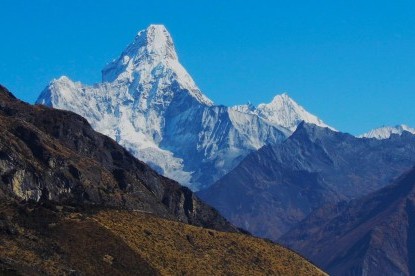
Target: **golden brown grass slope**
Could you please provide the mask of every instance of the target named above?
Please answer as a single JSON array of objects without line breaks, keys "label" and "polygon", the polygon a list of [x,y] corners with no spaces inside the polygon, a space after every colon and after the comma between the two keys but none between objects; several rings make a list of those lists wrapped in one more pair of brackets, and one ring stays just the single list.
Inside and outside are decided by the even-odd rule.
[{"label": "golden brown grass slope", "polygon": [[42,207],[14,206],[3,204],[0,208],[0,272],[31,275],[35,274],[114,275],[241,275],[324,275],[324,273],[300,256],[276,244],[243,234],[220,232],[159,218],[146,213],[105,209],[92,212],[67,211],[67,207],[59,208],[54,207],[46,208]]}]

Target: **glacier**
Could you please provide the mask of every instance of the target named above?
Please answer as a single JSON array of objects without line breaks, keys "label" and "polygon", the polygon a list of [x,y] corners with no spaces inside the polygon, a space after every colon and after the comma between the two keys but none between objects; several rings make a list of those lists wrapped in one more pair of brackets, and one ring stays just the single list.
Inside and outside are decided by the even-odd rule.
[{"label": "glacier", "polygon": [[52,80],[39,96],[36,103],[74,112],[86,118],[94,129],[112,138],[128,150],[139,159],[145,162],[162,174],[179,182],[195,191],[208,187],[236,166],[245,156],[267,144],[279,143],[291,135],[299,123],[303,121],[325,127],[330,127],[315,116],[307,112],[286,94],[276,96],[270,104],[250,105],[242,105],[230,107],[215,104],[203,94],[185,68],[180,64],[171,35],[163,25],[150,25],[147,29],[140,31],[119,57],[108,64],[102,71],[102,82],[92,85],[87,85],[73,81],[65,76]]}]

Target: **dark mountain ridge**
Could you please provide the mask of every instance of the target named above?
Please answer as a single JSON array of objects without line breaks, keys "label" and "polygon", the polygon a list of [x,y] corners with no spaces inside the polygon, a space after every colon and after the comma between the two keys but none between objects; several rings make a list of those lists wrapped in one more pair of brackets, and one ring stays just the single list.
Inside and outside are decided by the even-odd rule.
[{"label": "dark mountain ridge", "polygon": [[401,177],[393,184],[371,194],[347,203],[343,203],[325,206],[313,212],[303,221],[280,239],[284,244],[306,256],[333,275],[415,275],[415,167]]},{"label": "dark mountain ridge", "polygon": [[393,135],[388,139],[382,140],[362,138],[305,123],[301,123],[293,134],[280,145],[269,145],[248,156],[233,170],[211,187],[198,193],[200,197],[216,208],[235,225],[246,229],[256,235],[276,240],[303,219],[314,210],[324,205],[349,200],[360,197],[384,187],[415,164],[415,135],[404,133],[400,135]]}]

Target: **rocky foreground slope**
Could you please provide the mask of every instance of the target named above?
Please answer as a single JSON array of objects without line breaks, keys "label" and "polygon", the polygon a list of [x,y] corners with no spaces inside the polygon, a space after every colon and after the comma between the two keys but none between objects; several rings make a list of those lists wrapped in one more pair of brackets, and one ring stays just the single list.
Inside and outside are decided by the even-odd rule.
[{"label": "rocky foreground slope", "polygon": [[52,207],[24,205],[7,205],[0,202],[0,274],[17,275],[135,275],[326,275],[325,273],[295,253],[281,246],[250,236],[238,233],[221,232],[164,219],[140,212],[132,212],[109,209],[72,210],[61,206]]},{"label": "rocky foreground slope", "polygon": [[241,274],[325,275],[322,271],[295,253],[275,244],[241,233],[213,209],[201,201],[187,188],[158,174],[109,138],[94,131],[85,119],[71,112],[56,110],[41,106],[32,106],[18,100],[4,88],[0,87],[0,274],[23,275],[104,275],[121,275],[132,274],[149,275],[196,274]]}]

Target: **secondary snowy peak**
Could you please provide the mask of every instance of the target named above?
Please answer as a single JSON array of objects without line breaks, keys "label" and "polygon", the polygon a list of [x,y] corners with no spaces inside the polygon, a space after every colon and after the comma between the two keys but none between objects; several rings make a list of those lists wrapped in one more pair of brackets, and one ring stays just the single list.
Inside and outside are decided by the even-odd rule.
[{"label": "secondary snowy peak", "polygon": [[412,128],[406,125],[401,124],[403,125],[390,126],[386,126],[374,129],[366,133],[359,136],[357,137],[366,138],[375,138],[380,140],[383,139],[388,139],[393,134],[401,135],[404,131],[411,133],[415,135],[415,128]]},{"label": "secondary snowy peak", "polygon": [[102,83],[123,83],[129,86],[131,91],[147,91],[142,96],[146,98],[153,97],[147,92],[161,90],[170,85],[178,85],[178,92],[183,92],[187,93],[201,103],[209,106],[214,103],[202,93],[184,67],[180,64],[171,35],[163,25],[151,25],[146,29],[138,32],[133,42],[128,45],[118,58],[107,65],[102,71]]},{"label": "secondary snowy peak", "polygon": [[275,125],[281,126],[286,128],[293,132],[302,121],[309,123],[314,124],[321,127],[327,127],[333,130],[335,130],[323,122],[322,120],[306,111],[303,107],[296,103],[293,99],[289,97],[287,93],[285,93],[280,95],[276,95],[270,103],[266,104],[260,104],[256,107],[250,104],[245,105],[241,105],[232,107],[232,109],[241,112],[246,113],[255,114],[259,116],[269,122]]},{"label": "secondary snowy peak", "polygon": [[259,116],[264,118],[272,123],[280,125],[294,131],[300,122],[301,123],[303,121],[323,127],[327,127],[332,128],[327,125],[321,120],[308,112],[285,93],[280,95],[275,96],[271,103],[258,105],[257,110]]}]

